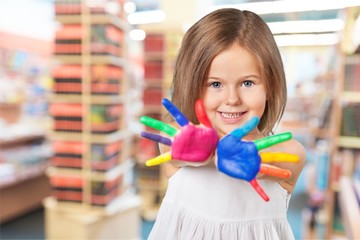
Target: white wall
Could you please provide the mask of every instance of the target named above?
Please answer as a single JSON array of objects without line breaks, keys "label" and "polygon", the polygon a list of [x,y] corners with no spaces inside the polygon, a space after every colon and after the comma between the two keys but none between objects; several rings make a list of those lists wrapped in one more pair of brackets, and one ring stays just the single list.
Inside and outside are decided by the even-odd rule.
[{"label": "white wall", "polygon": [[55,25],[54,20],[54,12],[53,5],[54,1],[46,0],[0,0],[0,31],[5,32],[12,33],[18,35],[30,37],[39,39],[44,40],[52,40],[53,38]]}]

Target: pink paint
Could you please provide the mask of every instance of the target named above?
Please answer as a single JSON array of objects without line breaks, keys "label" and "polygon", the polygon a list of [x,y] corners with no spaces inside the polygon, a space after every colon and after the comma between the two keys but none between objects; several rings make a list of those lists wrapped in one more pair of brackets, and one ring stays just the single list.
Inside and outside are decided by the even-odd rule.
[{"label": "pink paint", "polygon": [[181,128],[181,131],[174,137],[172,145],[172,159],[179,160],[194,162],[202,162],[207,160],[214,152],[216,148],[219,138],[217,133],[215,129],[206,127],[202,127],[196,126],[191,123]]}]

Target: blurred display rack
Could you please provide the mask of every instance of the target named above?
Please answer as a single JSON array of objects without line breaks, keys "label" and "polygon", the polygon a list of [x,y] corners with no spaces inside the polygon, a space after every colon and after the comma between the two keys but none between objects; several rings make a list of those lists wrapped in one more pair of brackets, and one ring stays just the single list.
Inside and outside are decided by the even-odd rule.
[{"label": "blurred display rack", "polygon": [[[39,162],[29,164],[17,163],[11,163],[12,168],[13,170],[10,175],[2,176],[0,182],[0,223],[3,223],[28,212],[41,205],[42,200],[50,194],[50,187],[48,179],[45,174],[46,169],[48,165],[47,159],[44,155],[44,160]],[[9,149],[16,149],[20,147],[29,146],[35,142],[40,143],[45,141],[45,134],[29,134],[7,139],[0,139],[0,150],[4,152]],[[31,189],[37,189],[31,195],[30,194]]]},{"label": "blurred display rack", "polygon": [[[340,56],[340,71],[336,89],[338,90],[335,96],[334,107],[335,128],[332,134],[333,143],[331,160],[328,203],[326,207],[329,218],[326,227],[326,238],[332,238],[340,235],[350,239],[360,239],[359,225],[360,227],[360,193],[355,191],[353,186],[354,180],[360,178],[360,94],[360,82],[358,80],[360,76],[360,71],[349,70],[355,67],[360,70],[360,57],[358,53],[354,52],[349,52],[348,49],[357,49],[357,48],[346,46],[354,33],[353,25],[356,19],[360,19],[360,6],[346,9],[345,19],[346,23]],[[354,115],[345,115],[345,109],[350,106],[355,108],[353,110]],[[339,232],[335,225],[341,222],[343,230]]]},{"label": "blurred display rack", "polygon": [[[340,179],[340,188],[339,201],[341,206],[343,222],[345,226],[345,230],[349,239],[360,239],[360,210],[358,196],[357,197],[353,188],[353,182],[351,178],[345,176]],[[358,207],[355,206],[358,205]]]},{"label": "blurred display rack", "polygon": [[[183,35],[183,31],[165,29],[161,31],[155,28],[143,26],[142,27],[146,33],[146,37],[144,41],[144,95],[143,99],[144,105],[142,115],[149,116],[160,120],[164,120],[167,113],[165,109],[161,104],[162,98],[170,98],[170,88],[173,76],[175,61]],[[137,171],[138,175],[136,184],[139,194],[144,198],[144,202],[142,210],[142,215],[145,219],[154,220],[167,186],[166,166],[145,167],[145,161],[156,156],[160,153],[158,144],[146,139],[139,139],[139,150],[137,156]],[[150,132],[155,130],[146,127],[145,130]]]},{"label": "blurred display rack", "polygon": [[[53,195],[43,201],[46,208],[46,234],[48,239],[69,238],[93,239],[126,238],[138,238],[139,230],[139,214],[140,198],[132,193],[132,173],[134,164],[129,155],[133,134],[127,130],[127,124],[126,109],[128,105],[128,100],[126,96],[127,86],[127,74],[126,35],[130,28],[122,15],[124,11],[123,7],[124,1],[116,1],[120,10],[117,14],[106,12],[105,3],[99,8],[101,12],[93,13],[88,1],[55,1],[55,11],[62,9],[61,15],[57,13],[55,18],[59,25],[58,35],[56,33],[54,59],[57,65],[63,67],[53,79],[60,85],[68,84],[67,88],[61,88],[50,95],[50,102],[54,107],[49,109],[53,119],[53,128],[49,134],[50,138],[55,144],[61,142],[55,153],[59,161],[53,160],[52,165],[47,170],[53,190]],[[99,165],[117,159],[109,167],[98,169],[93,166],[94,161]],[[73,93],[72,84],[80,85],[80,92]],[[76,158],[79,165],[56,165],[66,164]],[[75,8],[77,13],[63,14],[67,6],[72,12]],[[128,221],[127,227],[119,227],[119,223]],[[66,109],[56,109],[60,107],[70,106]],[[73,229],[69,232],[58,229]],[[112,225],[114,229],[107,229]],[[68,161],[62,160],[66,157]]]}]

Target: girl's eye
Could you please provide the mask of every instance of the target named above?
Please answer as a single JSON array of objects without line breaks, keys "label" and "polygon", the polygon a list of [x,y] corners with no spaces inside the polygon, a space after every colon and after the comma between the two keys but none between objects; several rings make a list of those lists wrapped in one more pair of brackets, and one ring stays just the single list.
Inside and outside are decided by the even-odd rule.
[{"label": "girl's eye", "polygon": [[245,80],[247,81],[244,81],[242,85],[245,87],[251,87],[253,84],[253,82],[249,80]]},{"label": "girl's eye", "polygon": [[219,82],[213,82],[208,85],[214,88],[220,88],[221,87],[221,83]]}]

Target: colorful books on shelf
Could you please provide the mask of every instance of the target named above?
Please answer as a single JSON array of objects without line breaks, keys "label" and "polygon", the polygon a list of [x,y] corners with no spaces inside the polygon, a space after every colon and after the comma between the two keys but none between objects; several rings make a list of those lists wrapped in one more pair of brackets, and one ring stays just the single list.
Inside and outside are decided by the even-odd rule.
[{"label": "colorful books on shelf", "polygon": [[124,145],[122,140],[112,143],[108,144],[92,144],[91,147],[91,169],[97,171],[107,171],[115,167],[119,164],[120,164],[119,159],[119,154],[120,156]]},{"label": "colorful books on shelf", "polygon": [[[54,118],[53,129],[54,131],[65,132],[83,132],[83,117],[86,112],[85,108],[82,104],[70,103],[72,104],[64,103],[52,103],[49,108],[49,114]],[[119,130],[120,125],[120,121],[123,121],[123,104],[117,104],[97,105],[93,104],[90,108],[90,129],[91,133],[99,134],[103,134],[115,132]]]},{"label": "colorful books on shelf", "polygon": [[58,141],[52,143],[53,153],[53,155],[51,159],[51,165],[56,167],[73,168],[78,169],[82,168],[83,160],[83,155],[86,149],[86,145],[81,142],[65,141]]},{"label": "colorful books on shelf", "polygon": [[[72,1],[66,0],[57,0],[55,3],[55,14],[58,15],[77,15],[81,14],[82,11],[81,0],[70,0]],[[95,3],[89,6],[89,9],[92,14],[101,14],[106,13],[106,9],[105,6],[104,1],[98,1],[98,3],[104,3],[102,4],[96,4],[96,1],[91,1]]]},{"label": "colorful books on shelf", "polygon": [[83,206],[86,211],[92,209],[96,210],[103,209],[93,206],[103,206],[108,209],[133,184],[130,180],[133,166],[128,158],[128,149],[131,135],[125,128],[126,123],[125,108],[126,81],[125,71],[127,59],[125,55],[126,33],[129,29],[124,17],[123,5],[125,0],[117,0],[86,1],[79,0],[56,0],[54,6],[55,18],[60,24],[55,34],[53,55],[56,64],[51,71],[53,80],[51,101],[48,108],[49,115],[52,119],[51,126],[51,136],[52,156],[49,157],[51,165],[47,171],[52,189],[52,198],[58,204],[67,207],[72,205]]},{"label": "colorful books on shelf", "polygon": [[55,39],[54,54],[78,55],[80,55],[82,51],[82,38],[83,30],[81,25],[79,24],[68,24],[63,26],[55,32]]},{"label": "colorful books on shelf", "polygon": [[151,33],[147,35],[144,41],[144,51],[147,53],[162,53],[164,50],[164,38],[163,34],[157,33]]},{"label": "colorful books on shelf", "polygon": [[144,64],[144,76],[145,80],[157,79],[161,81],[161,80],[163,77],[163,62],[161,61],[146,61]]},{"label": "colorful books on shelf", "polygon": [[137,175],[136,180],[136,184],[138,188],[156,188],[159,184],[160,180],[160,171],[161,171],[159,166],[157,166],[150,168],[146,167],[143,163],[138,163],[136,166],[136,173]]},{"label": "colorful books on shelf", "polygon": [[143,97],[143,101],[145,105],[159,105],[161,104],[162,96],[162,88],[156,87],[148,87],[144,89]]},{"label": "colorful books on shelf", "polygon": [[123,175],[121,175],[116,178],[111,180],[103,181],[91,181],[91,204],[94,205],[105,206],[122,193],[124,189],[122,187],[123,179]]},{"label": "colorful books on shelf", "polygon": [[347,91],[353,91],[358,92],[358,90],[360,95],[360,53],[359,55],[355,55],[349,56],[346,58],[345,71],[345,75],[344,90]]},{"label": "colorful books on shelf", "polygon": [[353,186],[356,198],[360,208],[360,179],[354,178],[353,182]]},{"label": "colorful books on shelf", "polygon": [[347,136],[360,137],[360,103],[349,103],[343,107],[342,112],[341,134],[343,136]]},{"label": "colorful books on shelf", "polygon": [[360,208],[360,150],[359,150],[355,152],[354,165],[353,178],[352,176],[353,181],[353,185],[356,197]]},{"label": "colorful books on shelf", "polygon": [[50,177],[50,181],[52,188],[52,195],[59,201],[83,202],[83,193],[84,187],[86,183],[82,177],[74,176],[52,176]]},{"label": "colorful books on shelf", "polygon": [[[93,65],[90,67],[91,75],[91,86],[90,88],[91,94],[98,95],[117,95],[123,91],[122,84],[124,73],[123,69],[121,68],[110,65]],[[54,80],[52,91],[58,94],[81,94],[83,90],[82,87],[82,72],[83,70],[81,64],[63,64],[55,67],[52,71],[52,76]]]},{"label": "colorful books on shelf", "polygon": [[[121,44],[124,40],[124,34],[123,30],[116,27],[110,24],[92,24],[90,30],[90,37],[91,41],[89,50],[91,54],[98,55],[110,55],[119,57],[123,55],[122,48],[122,44]],[[84,30],[81,24],[64,24],[56,31],[55,38],[54,55],[81,55],[82,51],[82,44],[83,34]]]},{"label": "colorful books on shelf", "polygon": [[[77,169],[81,169],[83,165],[83,160],[85,152],[87,151],[86,146],[83,142],[69,141],[54,141],[52,145],[53,151],[53,155],[51,159],[51,165],[55,167],[64,168]],[[119,159],[123,145],[123,141],[121,140],[112,143],[106,144],[91,144],[90,148],[90,169],[93,171],[99,171],[101,172],[110,170],[120,164]]]},{"label": "colorful books on shelf", "polygon": [[123,187],[123,175],[119,175],[119,176],[113,179],[101,181],[97,181],[93,180],[89,182],[82,177],[74,176],[51,176],[50,181],[52,188],[52,194],[58,201],[63,202],[73,202],[80,203],[84,201],[84,189],[86,186],[86,184],[90,184],[91,192],[91,205],[106,206],[127,188],[125,185]]}]

